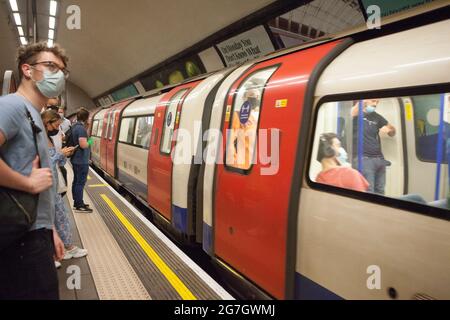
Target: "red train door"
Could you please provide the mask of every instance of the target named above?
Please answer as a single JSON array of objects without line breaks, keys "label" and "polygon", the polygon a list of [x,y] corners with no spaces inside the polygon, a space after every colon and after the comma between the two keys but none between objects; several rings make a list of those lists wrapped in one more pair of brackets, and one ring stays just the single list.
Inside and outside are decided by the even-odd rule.
[{"label": "red train door", "polygon": [[108,174],[115,178],[116,178],[116,156],[117,142],[119,134],[120,126],[120,117],[124,108],[126,108],[133,100],[128,100],[117,104],[111,108],[110,113],[110,122],[109,127],[107,131],[106,146],[106,165],[105,169]]},{"label": "red train door", "polygon": [[100,138],[100,163],[101,167],[105,172],[107,169],[107,157],[108,137],[111,129],[110,128],[112,112],[115,106],[111,107],[105,112],[103,122],[103,126],[102,135]]},{"label": "red train door", "polygon": [[183,102],[187,94],[201,81],[197,81],[176,87],[166,94],[161,100],[155,110],[155,115],[152,136],[148,159],[148,204],[155,209],[163,216],[170,221],[172,220],[171,202],[172,188],[172,159],[171,154],[177,137],[173,136],[174,131],[178,129],[179,121]]},{"label": "red train door", "polygon": [[214,215],[214,252],[219,258],[276,298],[285,298],[287,226],[290,190],[293,179],[301,179],[298,173],[293,173],[298,136],[302,121],[303,102],[310,74],[321,59],[334,47],[336,43],[330,43],[260,63],[251,68],[232,85],[226,100],[227,105],[223,125],[223,164],[216,164]]}]

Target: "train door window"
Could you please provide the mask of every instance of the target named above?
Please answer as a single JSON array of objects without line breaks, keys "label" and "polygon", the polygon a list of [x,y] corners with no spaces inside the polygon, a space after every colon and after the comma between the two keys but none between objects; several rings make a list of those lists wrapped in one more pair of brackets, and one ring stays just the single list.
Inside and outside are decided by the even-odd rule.
[{"label": "train door window", "polygon": [[254,160],[254,154],[256,142],[258,126],[262,97],[264,88],[269,79],[278,67],[276,66],[258,71],[254,73],[243,82],[238,89],[233,102],[232,113],[230,124],[230,130],[228,134],[226,154],[226,166],[241,170],[249,170]]},{"label": "train door window", "polygon": [[103,119],[96,120],[98,121],[98,128],[97,135],[98,137],[102,137],[103,129]]},{"label": "train door window", "polygon": [[92,131],[91,135],[93,136],[97,136],[97,134],[99,122],[98,120],[94,120],[92,126]]},{"label": "train door window", "polygon": [[108,115],[107,120],[106,128],[104,132],[105,133],[103,137],[106,140],[109,135],[110,130],[111,126],[110,125],[111,121],[112,113],[111,111]]},{"label": "train door window", "polygon": [[[402,201],[408,201],[446,209],[450,208],[449,175],[447,160],[450,155],[450,99],[448,94],[437,94],[406,97],[393,97],[389,98],[356,100],[346,101],[332,101],[321,104],[318,109],[315,122],[315,132],[312,146],[308,177],[313,186],[328,185],[342,189],[376,194]],[[427,142],[416,141],[417,146],[422,150],[415,152],[411,145],[411,139],[414,147],[414,136],[408,133],[408,124],[413,122],[413,114],[415,123],[416,140],[426,137]],[[420,155],[427,155],[429,159],[437,163],[426,166],[419,161]],[[432,111],[437,108],[440,112]]]},{"label": "train door window", "polygon": [[182,97],[188,89],[183,89],[185,90],[181,90],[174,95],[168,104],[165,115],[162,136],[160,148],[160,152],[166,154],[170,154],[171,150],[172,140],[176,119],[178,119],[180,115],[177,115],[177,108],[180,101]]},{"label": "train door window", "polygon": [[112,140],[113,133],[114,129],[116,114],[119,111],[114,111],[116,112],[111,112],[110,117],[111,115],[111,119],[110,124],[108,130],[108,139],[111,140]]},{"label": "train door window", "polygon": [[141,117],[137,118],[137,122],[135,131],[134,140],[134,144],[149,150],[149,147],[151,139],[151,135],[153,124],[154,117],[152,116],[147,116],[145,117]]},{"label": "train door window", "polygon": [[132,143],[134,130],[135,118],[131,117],[132,118],[123,118],[121,123],[121,127],[119,135],[119,141],[121,142],[128,143]]}]

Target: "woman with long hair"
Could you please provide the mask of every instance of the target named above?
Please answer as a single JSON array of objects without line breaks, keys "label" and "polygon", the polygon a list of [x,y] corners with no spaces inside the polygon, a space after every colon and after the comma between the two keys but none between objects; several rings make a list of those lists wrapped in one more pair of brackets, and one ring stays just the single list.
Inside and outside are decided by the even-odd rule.
[{"label": "woman with long hair", "polygon": [[[87,255],[87,250],[78,247],[73,244],[72,232],[67,210],[62,198],[61,193],[56,192],[55,207],[56,214],[55,219],[55,223],[56,229],[65,246],[65,254],[63,259],[67,260],[71,258],[79,258]],[[48,145],[52,169],[55,177],[58,177],[59,166],[64,166],[68,157],[72,154],[75,148],[73,147],[68,147],[62,148],[60,152],[57,151],[53,143],[52,136],[58,134],[61,119],[58,113],[53,110],[46,110],[41,115],[42,119],[48,138]],[[57,178],[56,187],[58,191],[59,183]],[[61,265],[57,262],[54,262],[58,268]]]}]

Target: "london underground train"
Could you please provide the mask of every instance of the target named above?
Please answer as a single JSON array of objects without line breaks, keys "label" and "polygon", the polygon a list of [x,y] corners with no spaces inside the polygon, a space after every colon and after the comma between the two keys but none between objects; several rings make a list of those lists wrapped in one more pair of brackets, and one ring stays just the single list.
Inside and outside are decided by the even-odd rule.
[{"label": "london underground train", "polygon": [[[442,18],[442,11],[424,16],[420,24],[400,22],[393,33],[389,28],[321,41],[275,53],[267,57],[115,104],[91,113],[92,164],[117,186],[125,189],[146,205],[163,227],[201,245],[214,261],[256,297],[287,299],[450,299],[450,223],[448,154],[450,150],[450,133],[447,125],[450,121],[450,20]],[[362,130],[357,130],[350,110],[368,99],[378,100],[376,112],[384,117],[396,130],[394,137],[381,132],[379,137],[386,165],[384,194],[358,190],[315,181],[322,165],[317,159],[322,134],[334,132],[347,152],[349,165],[357,171],[361,151],[353,143]]]}]

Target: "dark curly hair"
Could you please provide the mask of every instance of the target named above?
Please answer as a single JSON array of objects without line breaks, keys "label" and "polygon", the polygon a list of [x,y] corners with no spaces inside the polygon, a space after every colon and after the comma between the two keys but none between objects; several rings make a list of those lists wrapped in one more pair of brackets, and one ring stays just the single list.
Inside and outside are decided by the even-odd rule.
[{"label": "dark curly hair", "polygon": [[320,137],[317,157],[317,161],[321,162],[324,158],[328,158],[332,157],[336,155],[334,150],[332,147],[334,138],[338,138],[337,134],[333,133],[322,133]]},{"label": "dark curly hair", "polygon": [[34,43],[19,47],[17,54],[17,62],[19,75],[19,79],[22,79],[23,74],[21,68],[22,64],[29,64],[36,63],[38,54],[42,52],[50,52],[52,53],[63,61],[65,68],[67,66],[69,59],[64,50],[57,43],[52,47],[48,47],[47,42],[37,42],[39,43]]}]

